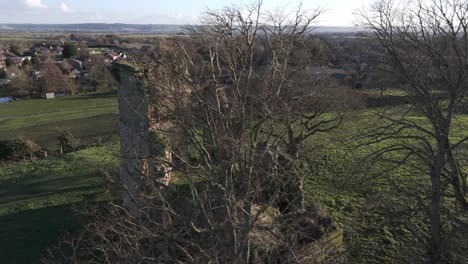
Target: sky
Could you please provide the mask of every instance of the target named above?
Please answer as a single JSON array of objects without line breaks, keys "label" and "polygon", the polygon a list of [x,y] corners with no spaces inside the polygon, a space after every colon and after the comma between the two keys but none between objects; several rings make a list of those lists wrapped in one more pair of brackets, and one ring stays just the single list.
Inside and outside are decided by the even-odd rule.
[{"label": "sky", "polygon": [[[203,13],[208,9],[218,9],[232,5],[240,5],[251,3],[251,0],[0,0],[0,24],[21,23],[63,24],[74,23],[120,23],[143,24],[196,24]],[[305,9],[313,9],[319,7],[323,8],[327,11],[319,18],[318,25],[323,26],[353,26],[355,20],[354,13],[373,2],[373,0],[274,0],[263,0],[265,9],[281,8],[287,10],[291,10],[302,2]]]}]

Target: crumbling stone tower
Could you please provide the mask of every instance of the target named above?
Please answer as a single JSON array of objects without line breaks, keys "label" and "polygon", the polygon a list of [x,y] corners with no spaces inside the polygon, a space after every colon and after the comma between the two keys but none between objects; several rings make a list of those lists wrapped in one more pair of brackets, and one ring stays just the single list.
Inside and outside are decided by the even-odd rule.
[{"label": "crumbling stone tower", "polygon": [[168,185],[171,179],[169,162],[171,159],[171,152],[165,143],[165,138],[163,134],[160,130],[163,124],[158,123],[157,112],[157,105],[156,100],[158,100],[150,90],[156,88],[148,86],[146,70],[140,67],[126,63],[120,63],[115,66],[120,80],[120,84],[118,89],[119,111],[119,123],[121,158],[121,179],[122,183],[126,189],[124,196],[124,206],[136,217],[141,216],[141,210],[144,206],[140,195],[145,189],[144,185],[149,180],[160,185],[161,189]]}]

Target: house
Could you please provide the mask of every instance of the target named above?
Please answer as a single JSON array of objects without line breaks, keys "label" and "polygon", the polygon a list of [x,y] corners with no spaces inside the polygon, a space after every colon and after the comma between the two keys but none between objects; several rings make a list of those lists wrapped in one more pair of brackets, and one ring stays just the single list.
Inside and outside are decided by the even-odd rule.
[{"label": "house", "polygon": [[45,43],[39,43],[41,44],[36,44],[31,47],[30,50],[32,52],[34,52],[38,54],[39,55],[44,55],[52,53],[52,49],[54,49],[49,45],[48,45]]},{"label": "house", "polygon": [[121,55],[120,54],[113,51],[111,52],[105,53],[105,60],[107,63],[111,63],[119,59]]},{"label": "house", "polygon": [[55,55],[62,55],[63,49],[63,47],[59,45],[55,45],[57,46],[53,46],[51,50],[51,52]]},{"label": "house", "polygon": [[83,64],[81,61],[74,59],[67,59],[60,62],[60,66],[63,70],[70,71],[77,70],[81,72],[83,71]]},{"label": "house", "polygon": [[40,55],[46,55],[51,53],[51,52],[50,48],[44,47],[37,47],[39,48],[35,48],[31,51],[35,52]]},{"label": "house", "polygon": [[31,61],[31,57],[12,57],[10,58],[12,63],[12,64],[16,66],[20,66],[27,60]]},{"label": "house", "polygon": [[68,73],[68,77],[71,79],[81,79],[82,73],[82,72],[76,69],[72,70],[72,71]]},{"label": "house", "polygon": [[76,79],[78,80],[82,78],[84,69],[83,64],[81,61],[74,59],[67,59],[58,63],[61,65],[59,65],[62,70],[65,71],[70,79]]}]

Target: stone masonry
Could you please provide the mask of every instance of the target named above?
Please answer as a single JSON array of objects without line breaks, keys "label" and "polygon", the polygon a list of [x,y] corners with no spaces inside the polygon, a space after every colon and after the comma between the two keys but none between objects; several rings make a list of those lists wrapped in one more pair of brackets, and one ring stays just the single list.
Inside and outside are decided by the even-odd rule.
[{"label": "stone masonry", "polygon": [[155,182],[159,184],[162,188],[170,183],[170,168],[167,162],[162,162],[163,159],[169,161],[171,157],[171,153],[167,146],[161,143],[163,138],[157,130],[160,125],[156,123],[158,119],[154,115],[157,111],[154,111],[154,101],[158,98],[151,98],[146,81],[145,70],[136,66],[125,64],[117,64],[120,83],[118,90],[119,110],[119,124],[121,156],[121,181],[126,189],[124,196],[124,205],[134,217],[140,217],[142,212],[143,203],[141,195],[145,188],[144,183]]}]

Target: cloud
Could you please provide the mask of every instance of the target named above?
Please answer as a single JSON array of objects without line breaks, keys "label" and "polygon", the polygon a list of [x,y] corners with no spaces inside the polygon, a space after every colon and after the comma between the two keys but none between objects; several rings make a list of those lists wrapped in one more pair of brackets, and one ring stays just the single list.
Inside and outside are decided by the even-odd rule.
[{"label": "cloud", "polygon": [[74,11],[64,2],[61,2],[60,6],[60,10],[65,13],[70,13]]},{"label": "cloud", "polygon": [[47,6],[42,3],[42,0],[24,0],[24,4],[29,8],[37,9],[38,8],[46,8]]}]

